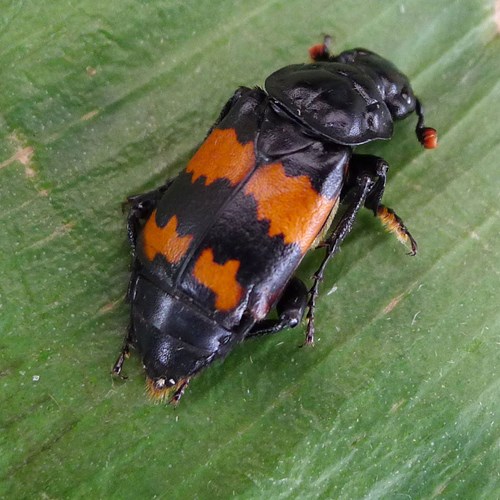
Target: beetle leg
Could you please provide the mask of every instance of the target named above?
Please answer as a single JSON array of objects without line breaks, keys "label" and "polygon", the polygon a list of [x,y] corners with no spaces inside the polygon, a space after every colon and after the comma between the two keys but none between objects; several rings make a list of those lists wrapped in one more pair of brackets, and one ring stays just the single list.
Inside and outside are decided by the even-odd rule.
[{"label": "beetle leg", "polygon": [[380,204],[385,189],[389,165],[384,159],[374,155],[354,154],[351,158],[349,165],[349,169],[348,178],[342,193],[342,196],[355,187],[359,176],[365,174],[369,175],[376,180],[367,198],[365,205],[367,208],[372,209]]},{"label": "beetle leg", "polygon": [[170,405],[177,406],[180,400],[189,384],[190,380],[190,378],[189,377],[180,381],[177,388],[175,392],[169,401]]},{"label": "beetle leg", "polygon": [[286,286],[282,295],[277,303],[276,308],[278,315],[278,319],[268,319],[258,322],[250,331],[246,336],[245,339],[263,335],[277,333],[286,328],[294,328],[302,321],[307,304],[308,296],[308,291],[304,283],[298,277],[293,277]]},{"label": "beetle leg", "polygon": [[131,330],[129,326],[129,329],[124,341],[122,349],[112,369],[112,374],[126,380],[127,377],[121,375],[122,370],[125,360],[129,358],[130,354],[130,347],[132,344]]},{"label": "beetle leg", "polygon": [[328,262],[338,250],[340,245],[351,230],[357,213],[364,204],[375,183],[373,177],[369,174],[365,174],[357,178],[357,187],[348,207],[341,218],[334,230],[321,246],[326,248],[326,254],[320,266],[313,277],[313,285],[309,291],[309,295],[307,319],[307,326],[305,344],[314,344],[314,316],[320,281],[323,281],[324,271]]},{"label": "beetle leg", "polygon": [[167,190],[173,182],[173,179],[168,179],[166,183],[159,188],[142,194],[130,196],[123,205],[123,209],[127,206],[130,207],[127,219],[127,230],[129,242],[133,250],[135,250],[136,242],[138,233],[141,227],[141,219],[145,219],[150,216],[156,207],[158,202],[162,196]]},{"label": "beetle leg", "polygon": [[[353,155],[350,165],[352,169],[352,175],[359,175],[363,172],[367,172],[376,177],[376,182],[368,196],[365,203],[365,207],[373,211],[374,215],[380,220],[388,231],[394,233],[400,242],[410,247],[409,255],[416,255],[418,246],[416,242],[400,217],[391,208],[387,207],[381,203],[386,184],[387,173],[389,166],[386,161],[379,157],[370,155]],[[346,186],[349,187],[349,180]]]},{"label": "beetle leg", "polygon": [[410,251],[408,255],[412,256],[416,255],[418,248],[416,241],[408,230],[400,217],[391,209],[380,203],[376,209],[376,215],[382,223],[386,229],[388,231],[395,234],[398,240],[403,244],[410,247]]}]

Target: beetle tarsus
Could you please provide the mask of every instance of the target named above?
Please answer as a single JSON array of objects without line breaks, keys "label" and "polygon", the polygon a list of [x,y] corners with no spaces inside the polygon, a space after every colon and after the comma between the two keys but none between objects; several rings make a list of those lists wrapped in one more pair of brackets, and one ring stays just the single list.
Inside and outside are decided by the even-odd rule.
[{"label": "beetle tarsus", "polygon": [[401,243],[410,247],[410,251],[407,255],[415,256],[418,249],[417,243],[409,231],[400,217],[391,209],[382,204],[377,207],[376,215],[388,231],[395,234],[397,238]]},{"label": "beetle tarsus", "polygon": [[304,341],[302,345],[299,347],[308,346],[314,346],[315,331],[314,324],[314,317],[312,314],[309,320],[306,332],[306,336]]},{"label": "beetle tarsus", "polygon": [[314,317],[316,306],[316,302],[319,292],[319,285],[323,278],[322,275],[315,274],[314,279],[314,283],[312,287],[309,292],[310,294],[310,298],[308,302],[308,312],[306,317],[307,321],[306,334],[305,339],[301,347],[308,345],[314,346],[315,327],[314,322]]},{"label": "beetle tarsus", "polygon": [[191,378],[187,378],[181,382],[173,395],[169,401],[169,405],[170,404],[175,407],[179,404],[180,400],[184,394],[185,391],[189,384]]},{"label": "beetle tarsus", "polygon": [[114,365],[112,369],[112,374],[123,379],[127,379],[127,377],[121,374],[123,366],[125,360],[129,358],[130,354],[130,348],[129,343],[130,342],[126,341]]}]

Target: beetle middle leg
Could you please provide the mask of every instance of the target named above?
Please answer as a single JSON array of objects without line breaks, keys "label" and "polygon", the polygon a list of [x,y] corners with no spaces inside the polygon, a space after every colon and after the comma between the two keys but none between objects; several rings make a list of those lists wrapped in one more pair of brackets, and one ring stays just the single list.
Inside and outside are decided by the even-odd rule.
[{"label": "beetle middle leg", "polygon": [[286,286],[282,295],[278,301],[276,307],[278,315],[278,319],[266,319],[255,324],[248,334],[246,335],[245,339],[264,335],[277,333],[286,328],[294,328],[302,321],[307,305],[308,295],[308,291],[304,283],[298,277],[293,277]]},{"label": "beetle middle leg", "polygon": [[324,241],[320,246],[326,248],[326,254],[320,266],[313,277],[313,284],[309,292],[308,310],[307,317],[307,326],[305,344],[314,344],[314,317],[316,302],[318,296],[320,283],[323,279],[325,269],[328,262],[338,250],[340,245],[351,230],[356,216],[360,209],[365,203],[375,184],[372,174],[367,173],[356,179],[357,186],[353,196],[346,210],[334,230]]}]

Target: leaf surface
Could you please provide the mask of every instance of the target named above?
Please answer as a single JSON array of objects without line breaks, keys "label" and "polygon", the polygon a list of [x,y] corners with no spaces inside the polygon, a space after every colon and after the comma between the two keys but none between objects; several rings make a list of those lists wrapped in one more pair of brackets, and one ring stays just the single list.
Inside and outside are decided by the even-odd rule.
[{"label": "leaf surface", "polygon": [[[500,155],[500,45],[491,1],[371,1],[181,1],[36,2],[3,1],[0,19],[0,198],[1,202],[0,319],[0,497],[200,498],[238,496],[244,498],[494,498],[499,496],[499,267],[498,159]],[[391,166],[385,202],[400,214],[419,242],[420,254],[414,259],[365,212],[327,272],[319,302],[316,347],[299,349],[303,332],[298,329],[241,345],[225,361],[208,369],[194,381],[177,409],[152,404],[144,395],[144,376],[137,356],[126,363],[127,382],[112,379],[109,374],[127,326],[128,308],[122,301],[127,286],[129,257],[120,205],[126,196],[154,188],[185,165],[229,96],[238,85],[262,85],[266,76],[283,65],[306,61],[308,47],[321,40],[322,33],[333,34],[335,51],[362,45],[389,57],[407,74],[426,107],[428,124],[438,128],[441,143],[437,151],[422,151],[415,139],[411,119],[398,125],[394,140],[363,148],[384,157]],[[317,252],[306,259],[301,274],[310,276],[322,257]]]}]

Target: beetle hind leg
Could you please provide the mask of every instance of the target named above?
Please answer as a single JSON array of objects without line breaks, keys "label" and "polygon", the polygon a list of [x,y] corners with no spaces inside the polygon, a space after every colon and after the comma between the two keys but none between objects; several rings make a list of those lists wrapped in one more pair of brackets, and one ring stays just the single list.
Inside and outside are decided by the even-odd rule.
[{"label": "beetle hind leg", "polygon": [[340,245],[351,230],[356,216],[360,209],[365,203],[368,196],[373,188],[375,182],[370,174],[366,174],[356,178],[356,190],[346,210],[333,231],[320,246],[326,248],[326,253],[320,266],[313,277],[313,284],[309,292],[309,300],[307,304],[308,310],[306,318],[307,322],[306,336],[304,344],[309,345],[314,344],[314,335],[315,331],[314,322],[314,318],[317,298],[319,293],[319,286],[324,276],[325,269],[329,261],[339,249]]},{"label": "beetle hind leg", "polygon": [[266,319],[257,323],[246,336],[245,339],[264,335],[277,333],[287,328],[294,328],[302,321],[307,304],[308,296],[308,291],[304,283],[298,277],[293,277],[286,286],[282,295],[277,303],[276,308],[278,315],[278,319]]},{"label": "beetle hind leg", "polygon": [[309,292],[310,296],[308,301],[307,328],[305,344],[314,344],[314,316],[320,283],[323,279],[324,271],[328,262],[337,251],[340,245],[350,231],[356,216],[358,212],[363,205],[372,211],[379,218],[389,231],[394,233],[401,242],[411,246],[410,255],[415,255],[417,251],[417,243],[395,211],[380,203],[385,189],[388,166],[387,162],[381,158],[371,155],[354,154],[351,159],[349,169],[349,175],[341,195],[342,202],[348,204],[346,211],[331,234],[320,246],[328,249],[320,266],[313,277],[313,284]]}]

